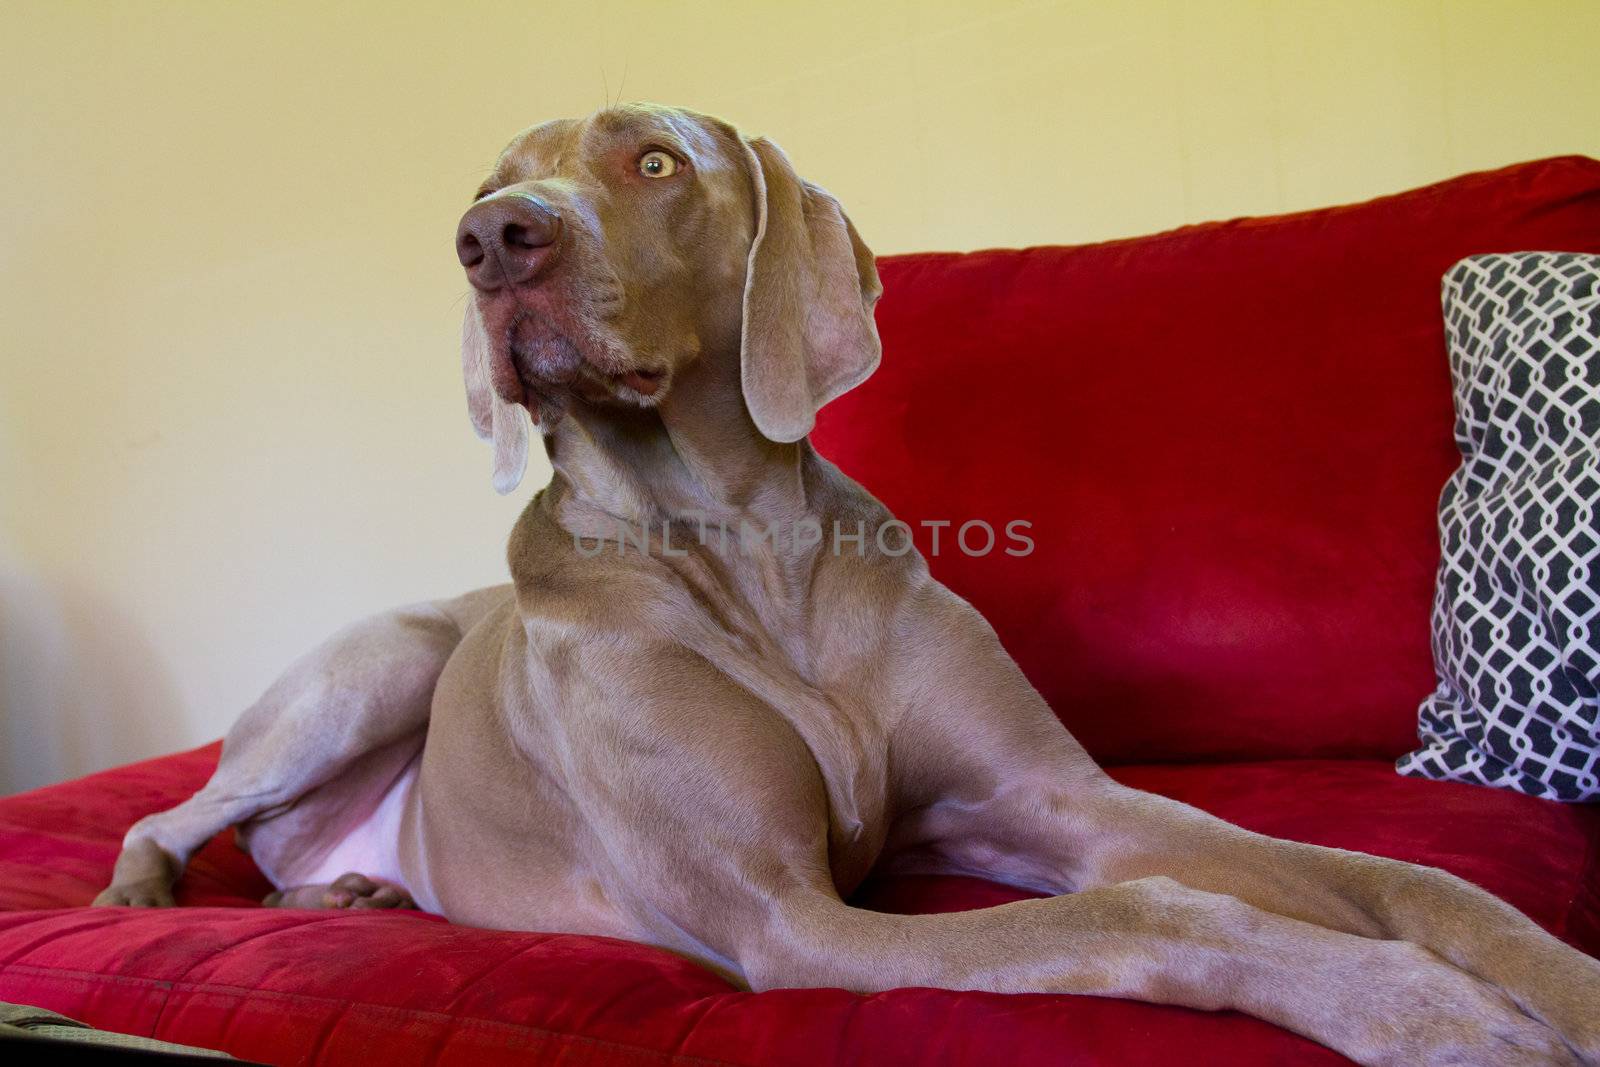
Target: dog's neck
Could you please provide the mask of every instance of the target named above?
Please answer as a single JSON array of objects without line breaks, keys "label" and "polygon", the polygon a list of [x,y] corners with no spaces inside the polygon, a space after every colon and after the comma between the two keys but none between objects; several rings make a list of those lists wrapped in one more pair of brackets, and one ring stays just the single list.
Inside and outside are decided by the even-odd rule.
[{"label": "dog's neck", "polygon": [[698,360],[679,371],[668,395],[655,408],[640,410],[575,402],[545,436],[557,483],[563,483],[575,507],[591,508],[629,524],[658,528],[665,522],[785,525],[812,516],[803,469],[810,449],[805,441],[789,444],[772,442],[759,433],[745,408],[739,386],[737,360]]}]

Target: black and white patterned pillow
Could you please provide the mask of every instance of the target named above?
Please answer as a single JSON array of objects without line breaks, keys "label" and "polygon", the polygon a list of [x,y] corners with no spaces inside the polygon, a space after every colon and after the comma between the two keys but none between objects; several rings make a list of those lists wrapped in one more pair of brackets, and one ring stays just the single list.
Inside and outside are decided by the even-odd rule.
[{"label": "black and white patterned pillow", "polygon": [[1600,438],[1600,255],[1528,252],[1473,256],[1455,265],[1444,277],[1443,300],[1457,414],[1455,434],[1463,460],[1442,491],[1439,513],[1442,555],[1433,610],[1433,647],[1439,686],[1419,707],[1420,747],[1396,762],[1401,774],[1506,787],[1540,797],[1572,801],[1600,799]]}]

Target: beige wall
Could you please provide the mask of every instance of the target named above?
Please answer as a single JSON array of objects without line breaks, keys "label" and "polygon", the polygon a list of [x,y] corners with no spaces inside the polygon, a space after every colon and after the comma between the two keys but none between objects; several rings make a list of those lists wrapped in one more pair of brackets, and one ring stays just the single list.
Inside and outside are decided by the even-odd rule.
[{"label": "beige wall", "polygon": [[488,456],[468,432],[453,353],[464,286],[449,246],[456,216],[500,143],[526,123],[596,108],[607,94],[697,106],[779,139],[807,174],[837,192],[879,251],[1095,240],[1210,218],[1354,200],[1470,170],[1558,152],[1600,153],[1600,3],[1574,2],[846,2],[624,2],[468,4],[11,3],[0,9],[0,792],[215,737],[293,655],[342,622],[388,604],[500,580],[503,538],[543,464],[511,500],[488,487]]}]

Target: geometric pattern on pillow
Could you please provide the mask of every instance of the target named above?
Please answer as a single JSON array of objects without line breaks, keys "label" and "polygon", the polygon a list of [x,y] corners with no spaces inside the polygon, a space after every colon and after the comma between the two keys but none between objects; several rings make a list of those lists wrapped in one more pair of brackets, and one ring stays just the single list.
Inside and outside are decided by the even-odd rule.
[{"label": "geometric pattern on pillow", "polygon": [[1539,797],[1572,801],[1600,799],[1600,440],[1600,255],[1527,252],[1469,257],[1445,274],[1442,293],[1456,413],[1455,436],[1463,460],[1442,491],[1439,509],[1441,552],[1432,617],[1432,642],[1438,685],[1419,707],[1419,747],[1396,762],[1400,774],[1512,788]]}]

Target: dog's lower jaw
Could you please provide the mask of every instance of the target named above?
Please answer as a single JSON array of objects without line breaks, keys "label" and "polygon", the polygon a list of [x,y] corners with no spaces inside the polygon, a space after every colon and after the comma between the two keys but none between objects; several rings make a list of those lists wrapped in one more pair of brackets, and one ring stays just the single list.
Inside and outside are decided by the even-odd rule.
[{"label": "dog's lower jaw", "polygon": [[644,397],[654,397],[660,390],[664,382],[665,372],[649,370],[634,370],[621,375],[618,379],[623,386]]}]

